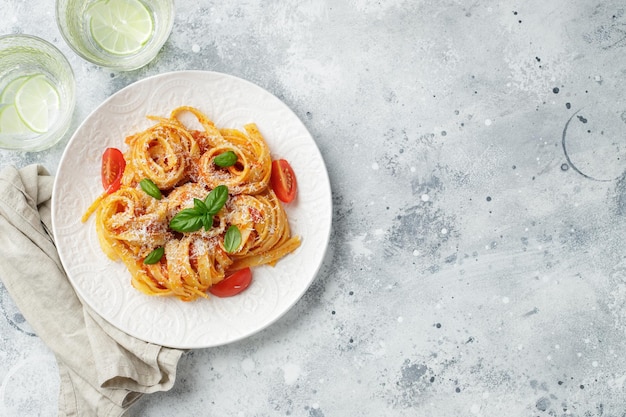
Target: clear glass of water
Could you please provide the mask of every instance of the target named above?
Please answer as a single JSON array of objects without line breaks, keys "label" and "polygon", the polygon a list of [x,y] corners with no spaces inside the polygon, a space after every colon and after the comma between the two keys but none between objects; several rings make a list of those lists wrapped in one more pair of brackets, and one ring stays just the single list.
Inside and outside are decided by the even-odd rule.
[{"label": "clear glass of water", "polygon": [[66,133],[71,121],[75,103],[75,84],[73,71],[65,56],[53,45],[42,39],[28,35],[0,35],[0,148],[15,150],[38,151],[46,149],[57,143]]},{"label": "clear glass of water", "polygon": [[147,64],[155,58],[169,36],[174,22],[174,0],[56,0],[56,19],[60,32],[70,47],[82,58],[97,65],[115,70],[128,71],[137,69]]}]

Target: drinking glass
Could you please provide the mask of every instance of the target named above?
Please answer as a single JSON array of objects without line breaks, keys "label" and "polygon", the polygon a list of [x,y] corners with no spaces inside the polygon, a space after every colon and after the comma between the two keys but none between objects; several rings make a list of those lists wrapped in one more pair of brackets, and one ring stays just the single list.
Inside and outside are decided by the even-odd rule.
[{"label": "drinking glass", "polygon": [[71,121],[75,103],[75,84],[73,71],[65,56],[53,45],[46,41],[37,37],[28,35],[0,35],[0,148],[27,151],[39,151],[51,147],[61,139],[69,127]]},{"label": "drinking glass", "polygon": [[155,58],[169,36],[174,22],[174,0],[56,0],[56,19],[59,30],[70,47],[82,58],[97,65],[115,70],[128,71],[137,69],[147,64]]}]

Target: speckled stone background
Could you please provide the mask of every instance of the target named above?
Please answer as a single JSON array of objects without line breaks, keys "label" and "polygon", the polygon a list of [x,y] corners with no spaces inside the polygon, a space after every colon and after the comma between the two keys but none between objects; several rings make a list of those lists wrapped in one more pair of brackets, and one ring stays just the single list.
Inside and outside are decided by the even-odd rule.
[{"label": "speckled stone background", "polygon": [[[65,45],[55,25],[52,1],[4,0],[0,33],[34,33],[51,41],[66,53],[74,69],[79,93],[72,130],[106,97],[140,78],[172,70],[203,69],[238,75],[267,89],[289,105],[312,132],[327,164],[333,190],[334,226],[327,256],[317,279],[301,301],[275,325],[246,340],[226,346],[189,352],[180,362],[177,384],[170,392],[143,397],[128,416],[495,416],[624,416],[626,412],[626,254],[623,243],[626,226],[626,102],[626,4],[617,0],[488,1],[440,0],[307,0],[298,2],[177,0],[174,32],[155,61],[140,70],[121,74],[83,62]],[[0,285],[0,415],[5,416],[56,416],[58,381],[54,357],[24,320]],[[69,135],[57,146],[41,153],[0,152],[0,166],[41,163],[54,173]]]}]

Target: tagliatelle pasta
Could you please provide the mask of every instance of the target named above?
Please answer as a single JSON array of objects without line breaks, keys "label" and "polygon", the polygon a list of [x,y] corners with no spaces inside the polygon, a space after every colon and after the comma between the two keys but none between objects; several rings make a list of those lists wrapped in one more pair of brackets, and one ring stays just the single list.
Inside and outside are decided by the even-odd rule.
[{"label": "tagliatelle pasta", "polygon": [[[301,238],[292,235],[285,210],[269,184],[272,164],[269,148],[255,124],[244,125],[244,131],[217,128],[207,116],[194,107],[180,107],[173,110],[170,117],[148,117],[156,123],[149,128],[126,138],[128,149],[124,152],[125,166],[119,189],[96,199],[83,217],[83,222],[95,212],[95,225],[101,248],[110,259],[123,261],[132,275],[132,286],[145,294],[157,296],[174,296],[187,302],[207,295],[207,291],[233,271],[265,264],[273,264],[299,247]],[[188,231],[174,230],[172,220],[182,212],[204,213],[204,217],[192,218],[190,224],[202,220],[202,227]],[[211,211],[211,196],[225,186],[229,192],[218,212]],[[180,120],[182,113],[192,113],[203,129],[190,129]],[[215,158],[227,152],[234,152],[233,163],[223,167],[215,163]],[[147,178],[158,189],[150,193],[143,189],[141,182]],[[237,233],[233,244],[228,235],[233,227]]]}]

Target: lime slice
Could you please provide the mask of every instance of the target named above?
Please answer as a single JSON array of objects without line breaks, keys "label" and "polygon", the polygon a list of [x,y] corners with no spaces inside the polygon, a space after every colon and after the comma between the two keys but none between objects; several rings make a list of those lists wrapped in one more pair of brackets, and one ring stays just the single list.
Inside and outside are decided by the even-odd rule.
[{"label": "lime slice", "polygon": [[9,82],[2,92],[0,96],[0,103],[13,103],[17,91],[22,85],[30,76],[25,75],[16,78]]},{"label": "lime slice", "polygon": [[127,55],[137,52],[145,45],[152,35],[153,29],[152,17],[144,4],[137,0],[100,0],[92,5],[89,9],[91,35],[96,43],[107,52],[118,55]]},{"label": "lime slice", "polygon": [[27,127],[19,116],[16,109],[15,105],[11,104],[6,106],[5,106],[0,109],[0,134],[21,134],[31,132],[29,128]]},{"label": "lime slice", "polygon": [[15,94],[15,107],[20,118],[29,129],[37,133],[45,133],[48,129],[51,123],[55,120],[58,113],[60,101],[59,94],[55,88],[50,83],[42,73],[31,77],[22,84]]}]

